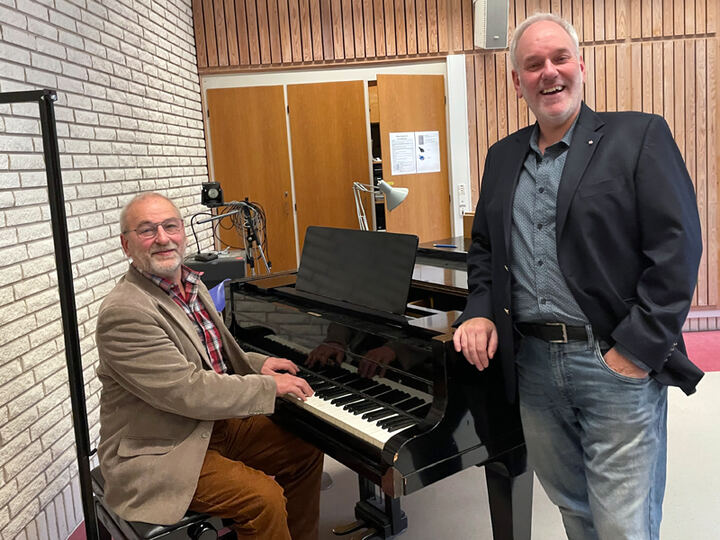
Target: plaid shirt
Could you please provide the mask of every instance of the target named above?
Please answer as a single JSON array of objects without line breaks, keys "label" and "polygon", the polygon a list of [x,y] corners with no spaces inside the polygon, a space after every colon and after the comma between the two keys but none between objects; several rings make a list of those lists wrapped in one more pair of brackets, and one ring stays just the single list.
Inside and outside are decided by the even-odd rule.
[{"label": "plaid shirt", "polygon": [[140,273],[158,286],[169,295],[176,304],[181,307],[193,323],[198,335],[205,345],[211,362],[211,367],[218,373],[227,373],[227,368],[222,358],[222,340],[218,329],[211,319],[205,307],[198,297],[198,283],[202,274],[194,271],[183,265],[181,279],[184,286],[184,293],[187,300],[181,295],[177,285],[164,278],[143,271],[135,267]]}]

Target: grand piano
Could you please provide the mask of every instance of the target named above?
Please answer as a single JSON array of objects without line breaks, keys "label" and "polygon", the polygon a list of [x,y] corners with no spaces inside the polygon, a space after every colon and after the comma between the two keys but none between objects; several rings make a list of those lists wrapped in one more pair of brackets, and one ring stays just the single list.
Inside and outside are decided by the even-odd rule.
[{"label": "grand piano", "polygon": [[279,399],[273,419],[359,474],[360,499],[355,508],[357,522],[336,530],[336,534],[350,533],[364,527],[361,538],[389,538],[407,528],[407,519],[400,505],[400,498],[472,466],[485,466],[494,539],[499,540],[530,539],[532,473],[527,470],[525,451],[517,406],[506,401],[501,371],[496,364],[480,373],[453,350],[451,325],[464,306],[467,289],[464,263],[441,257],[416,257],[418,244],[416,236],[318,227],[308,228],[298,271],[233,282],[231,288],[230,328],[243,349],[291,359],[301,367],[299,375],[306,378],[316,393],[305,402],[287,396]]}]

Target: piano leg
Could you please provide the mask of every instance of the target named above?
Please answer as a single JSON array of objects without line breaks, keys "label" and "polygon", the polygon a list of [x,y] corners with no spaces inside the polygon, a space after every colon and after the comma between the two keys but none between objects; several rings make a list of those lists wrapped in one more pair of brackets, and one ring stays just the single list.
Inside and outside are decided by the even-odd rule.
[{"label": "piano leg", "polygon": [[360,500],[355,507],[355,515],[358,521],[343,527],[338,527],[332,531],[337,535],[345,535],[364,529],[354,537],[361,538],[389,538],[405,530],[408,524],[407,518],[400,506],[400,499],[387,496],[378,490],[375,484],[362,476],[358,476]]},{"label": "piano leg", "polygon": [[529,540],[531,536],[531,526],[533,479],[533,470],[511,471],[505,464],[494,462],[485,466],[492,526],[494,540]]}]

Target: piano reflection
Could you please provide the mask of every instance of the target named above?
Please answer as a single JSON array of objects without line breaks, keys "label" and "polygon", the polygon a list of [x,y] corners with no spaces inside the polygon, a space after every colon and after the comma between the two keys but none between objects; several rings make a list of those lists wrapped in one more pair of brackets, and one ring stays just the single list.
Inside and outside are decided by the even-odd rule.
[{"label": "piano reflection", "polygon": [[231,283],[231,329],[243,349],[291,359],[301,367],[299,376],[305,377],[316,393],[305,402],[287,396],[279,398],[273,419],[310,442],[358,474],[361,497],[354,510],[358,521],[339,533],[365,526],[368,538],[388,538],[407,528],[407,518],[400,508],[400,498],[476,464],[485,466],[494,539],[529,539],[533,475],[526,469],[526,457],[517,405],[506,402],[501,370],[492,365],[480,373],[453,350],[451,325],[464,306],[467,290],[463,263],[416,264],[417,238],[410,235],[312,227],[308,229],[298,271]]}]

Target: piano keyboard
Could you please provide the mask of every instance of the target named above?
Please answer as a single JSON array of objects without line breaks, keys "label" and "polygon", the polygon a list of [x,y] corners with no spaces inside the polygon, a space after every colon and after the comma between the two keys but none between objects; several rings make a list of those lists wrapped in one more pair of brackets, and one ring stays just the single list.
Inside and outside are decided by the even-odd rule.
[{"label": "piano keyboard", "polygon": [[[312,369],[301,368],[298,376],[306,379],[316,393],[304,402],[292,396],[284,396],[285,401],[301,408],[337,427],[380,449],[395,434],[418,424],[429,412],[432,400],[431,396],[382,377],[364,378],[357,374],[357,367],[344,363],[340,365],[317,366]],[[266,336],[276,342],[275,336]]]}]

